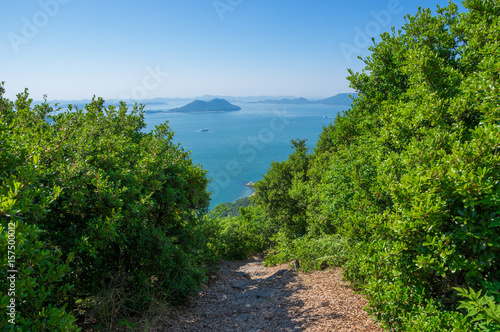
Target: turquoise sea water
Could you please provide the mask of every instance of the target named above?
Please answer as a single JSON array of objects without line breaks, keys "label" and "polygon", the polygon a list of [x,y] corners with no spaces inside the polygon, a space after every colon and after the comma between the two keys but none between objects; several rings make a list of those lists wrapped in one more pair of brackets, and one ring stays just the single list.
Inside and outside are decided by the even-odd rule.
[{"label": "turquoise sea water", "polygon": [[[261,179],[273,161],[283,161],[292,152],[290,140],[298,138],[307,140],[308,147],[314,147],[323,127],[333,121],[339,111],[346,110],[349,106],[307,105],[282,105],[241,103],[233,102],[243,109],[235,112],[213,113],[146,113],[145,118],[148,132],[155,126],[168,120],[170,126],[175,133],[174,142],[180,142],[184,150],[190,150],[194,163],[199,164],[208,171],[207,176],[213,180],[208,189],[212,191],[211,209],[220,203],[231,202],[251,194],[252,190],[244,185],[250,181],[255,182]],[[163,105],[146,105],[146,110],[166,110],[182,106],[186,102]],[[208,131],[200,132],[205,127]]]}]

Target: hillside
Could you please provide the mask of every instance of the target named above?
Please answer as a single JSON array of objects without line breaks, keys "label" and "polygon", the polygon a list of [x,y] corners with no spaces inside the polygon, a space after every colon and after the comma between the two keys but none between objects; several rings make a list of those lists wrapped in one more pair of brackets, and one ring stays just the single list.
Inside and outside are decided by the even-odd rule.
[{"label": "hillside", "polygon": [[[500,331],[500,103],[500,48],[500,2],[484,0],[463,0],[464,13],[453,2],[434,13],[420,8],[401,29],[386,33],[371,47],[362,72],[349,71],[350,86],[359,92],[354,102],[322,131],[313,150],[301,138],[291,140],[291,152],[286,160],[272,162],[260,181],[252,185],[255,194],[234,204],[223,204],[209,213],[210,198],[208,174],[176,140],[167,121],[147,133],[143,105],[107,105],[103,99],[94,97],[84,108],[60,112],[46,101],[34,105],[26,89],[12,101],[5,97],[4,83],[0,81],[0,248],[0,284],[2,299],[0,330],[61,332],[135,330],[152,331],[158,325],[165,331],[377,331],[379,327],[394,332],[448,331],[467,332]],[[240,109],[220,98],[208,102],[196,101],[172,112],[222,112]],[[254,261],[236,262],[262,252]],[[322,102],[336,104],[339,100],[328,98]]]},{"label": "hillside", "polygon": [[229,202],[220,204],[215,207],[208,215],[210,217],[240,217],[240,208],[245,208],[249,206],[253,205],[249,197],[245,197],[235,201],[234,203]]},{"label": "hillside", "polygon": [[[500,331],[500,267],[498,263],[500,216],[500,110],[499,87],[500,51],[498,47],[500,4],[496,1],[465,0],[463,5],[469,10],[460,14],[457,5],[451,4],[434,15],[427,9],[421,9],[397,32],[383,34],[380,41],[371,48],[372,54],[364,60],[365,68],[360,72],[350,72],[351,87],[360,92],[351,107],[323,129],[314,149],[310,150],[303,139],[291,140],[292,152],[286,160],[272,163],[263,178],[254,184],[255,194],[251,199],[254,205],[241,209],[240,218],[230,217],[220,219],[222,251],[241,257],[244,253],[269,248],[264,262],[267,266],[299,262],[301,270],[308,271],[339,267],[353,287],[368,296],[368,312],[389,331]],[[338,103],[335,99],[327,98],[323,103]]]},{"label": "hillside", "polygon": [[238,111],[242,109],[238,106],[234,105],[223,99],[214,99],[208,102],[200,100],[196,100],[182,107],[169,110],[169,112],[190,112],[194,113],[209,112],[219,112]]},{"label": "hillside", "polygon": [[257,103],[279,104],[301,104],[301,105],[305,104],[309,104],[312,102],[305,98],[300,97],[302,98],[290,99],[287,98],[278,100],[274,99],[270,99],[262,101],[256,102]]},{"label": "hillside", "polygon": [[283,162],[273,162],[261,181],[254,185],[256,192],[253,200],[272,233],[273,251],[265,258],[268,264],[283,263],[297,257],[309,270],[342,265],[346,279],[369,297],[369,310],[389,331],[500,331],[500,267],[498,263],[500,213],[500,110],[499,87],[500,51],[498,47],[500,4],[496,1],[467,1],[463,3],[469,11],[460,14],[456,5],[451,4],[434,15],[426,8],[409,18],[401,31],[382,35],[381,41],[373,46],[361,72],[350,71],[349,82],[359,95],[349,109],[324,129],[313,151],[309,151],[304,140],[292,140],[293,153]]},{"label": "hillside", "polygon": [[351,105],[353,100],[352,101],[352,97],[355,98],[359,95],[356,93],[343,93],[324,99],[311,102],[316,104],[337,105]]}]

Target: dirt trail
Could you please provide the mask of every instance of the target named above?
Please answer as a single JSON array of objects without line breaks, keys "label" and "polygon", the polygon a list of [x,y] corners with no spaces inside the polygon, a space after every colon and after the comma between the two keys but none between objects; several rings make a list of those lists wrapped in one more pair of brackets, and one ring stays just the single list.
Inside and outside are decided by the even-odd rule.
[{"label": "dirt trail", "polygon": [[375,325],[363,309],[367,302],[360,294],[355,294],[341,278],[341,270],[319,271],[307,274],[294,272],[288,264],[267,268],[263,266],[261,258],[255,257],[251,260],[234,262],[222,262],[217,280],[203,290],[199,298],[186,307],[177,311],[163,320],[162,325],[157,331],[234,331],[251,332],[264,331],[384,331]]}]

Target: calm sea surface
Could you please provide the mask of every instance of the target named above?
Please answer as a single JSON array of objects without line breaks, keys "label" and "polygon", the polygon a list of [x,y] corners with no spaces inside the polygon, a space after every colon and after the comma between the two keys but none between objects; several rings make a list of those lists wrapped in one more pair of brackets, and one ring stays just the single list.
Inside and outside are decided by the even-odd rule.
[{"label": "calm sea surface", "polygon": [[[339,111],[346,110],[349,106],[307,105],[283,105],[240,103],[232,103],[241,107],[242,111],[207,114],[203,113],[146,113],[145,119],[148,126],[146,130],[151,130],[157,125],[169,120],[169,125],[175,133],[174,142],[180,142],[184,150],[190,150],[194,163],[199,164],[208,172],[208,177],[213,179],[208,189],[212,192],[211,208],[220,203],[231,202],[251,194],[252,190],[244,185],[250,181],[256,182],[266,173],[272,161],[284,161],[292,151],[290,141],[297,138],[306,139],[309,147],[314,147],[323,127],[331,122]],[[184,102],[165,105],[146,105],[146,110],[166,110],[186,105]],[[201,133],[200,129],[209,129]]]}]

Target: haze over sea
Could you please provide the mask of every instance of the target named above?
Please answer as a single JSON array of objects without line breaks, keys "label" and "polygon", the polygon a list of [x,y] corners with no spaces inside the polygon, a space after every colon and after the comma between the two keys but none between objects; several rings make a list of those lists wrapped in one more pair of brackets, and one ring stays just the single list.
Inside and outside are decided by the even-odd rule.
[{"label": "haze over sea", "polygon": [[[285,160],[292,151],[290,139],[307,139],[308,147],[313,148],[323,127],[332,122],[339,111],[347,110],[350,106],[312,105],[286,105],[231,102],[243,108],[239,111],[214,113],[146,113],[147,131],[168,120],[171,128],[175,133],[173,142],[180,143],[185,150],[190,150],[194,163],[199,164],[208,171],[207,176],[213,179],[208,188],[212,193],[210,209],[223,202],[233,202],[237,199],[251,195],[253,190],[244,185],[250,181],[256,182],[262,178],[272,162]],[[171,103],[160,105],[146,105],[146,111],[167,110],[185,105],[187,102]],[[200,132],[202,128],[210,131]]]}]

